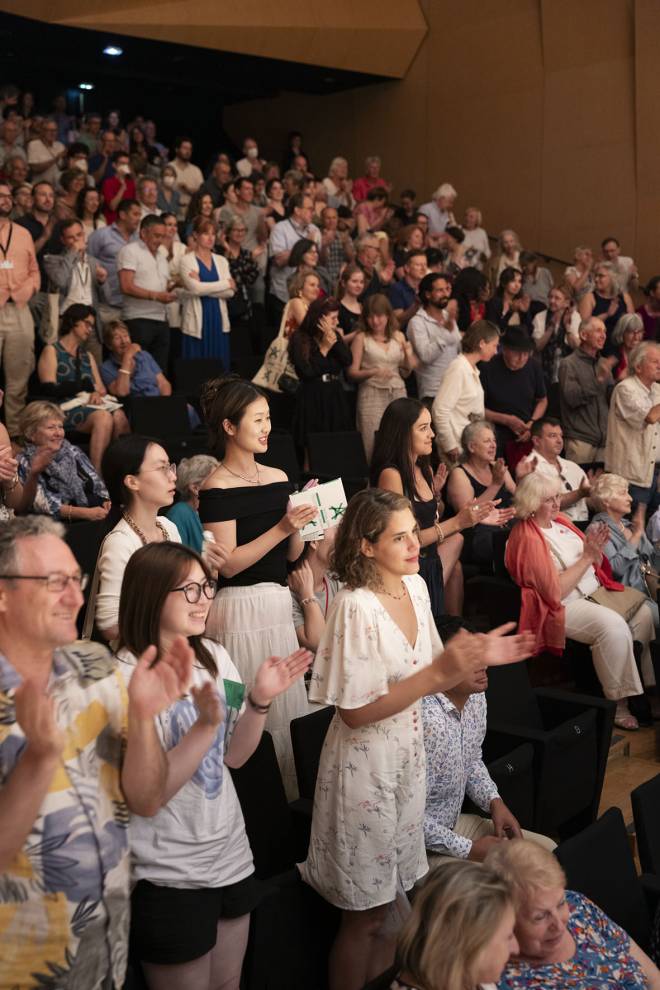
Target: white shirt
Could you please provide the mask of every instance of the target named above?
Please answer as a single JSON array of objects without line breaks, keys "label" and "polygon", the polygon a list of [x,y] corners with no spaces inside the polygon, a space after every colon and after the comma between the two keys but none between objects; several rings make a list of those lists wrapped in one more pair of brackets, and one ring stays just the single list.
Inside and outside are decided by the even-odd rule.
[{"label": "white shirt", "polygon": [[[188,206],[192,197],[192,193],[196,192],[205,180],[201,171],[197,166],[190,162],[183,162],[176,158],[167,164],[174,169],[177,177],[177,186],[179,193],[179,206],[177,214],[177,219],[181,221],[185,219]],[[186,188],[192,192],[181,189],[180,183],[185,184]]]},{"label": "white shirt", "polygon": [[[154,256],[142,239],[138,239],[127,244],[119,250],[117,257],[117,271],[129,270],[134,272],[134,284],[139,288],[154,292],[166,292],[169,278],[169,264],[166,256],[158,250]],[[137,298],[123,293],[122,306],[122,315],[124,319],[145,319],[166,321],[166,304],[154,300]]]},{"label": "white shirt", "polygon": [[[192,683],[198,688],[209,682],[214,683],[223,702],[224,717],[210,746],[193,775],[155,816],[148,818],[132,815],[129,826],[133,881],[145,879],[154,884],[182,889],[218,888],[239,882],[253,873],[254,867],[242,813],[231,775],[224,763],[225,754],[236,722],[245,709],[243,698],[245,689],[238,672],[224,648],[213,640],[205,639],[204,644],[211,653],[219,670],[216,679],[200,665],[193,666]],[[191,694],[187,694],[155,719],[157,731],[165,751],[171,750],[183,739],[198,718]],[[125,682],[129,683],[137,662],[129,651],[121,650],[117,656]]]},{"label": "white shirt", "polygon": [[[553,561],[559,571],[565,570],[578,561],[584,550],[584,542],[579,536],[564,526],[553,521],[549,529],[541,528],[542,533],[548,544]],[[562,604],[566,604],[592,594],[600,587],[593,565],[590,565],[573,590],[562,600]]]},{"label": "white shirt", "polygon": [[28,143],[27,153],[29,165],[40,164],[46,162],[52,162],[51,166],[35,175],[34,181],[47,181],[57,185],[62,171],[56,161],[57,157],[65,150],[65,146],[59,141],[54,141],[52,145],[48,146],[40,139],[36,139]]},{"label": "white shirt", "polygon": [[77,261],[73,264],[70,288],[61,312],[63,312],[74,304],[93,305],[92,296],[92,283],[90,266],[87,260]]},{"label": "white shirt", "polygon": [[[314,241],[316,245],[320,248],[321,236],[320,231],[313,223],[303,228],[297,226],[291,217],[276,223],[271,233],[269,243],[269,257],[273,257],[280,253],[291,249],[300,239],[307,238]],[[287,282],[294,272],[294,268],[287,265],[280,267],[273,263],[270,272],[270,291],[276,298],[285,303],[289,300]]]},{"label": "white shirt", "polygon": [[660,384],[654,383],[649,390],[636,375],[632,375],[617,384],[613,391],[609,408],[605,462],[606,471],[619,474],[632,484],[648,488],[652,482],[656,461],[660,459],[659,449],[660,423],[646,423],[646,417],[651,408],[660,402]]},{"label": "white shirt", "polygon": [[464,354],[460,354],[447,368],[432,406],[432,415],[438,448],[442,453],[461,447],[461,433],[471,418],[483,418],[485,410],[483,389],[478,370],[472,366]]},{"label": "white shirt", "polygon": [[481,226],[473,229],[464,229],[463,254],[466,266],[473,267],[479,270],[483,270],[484,265],[483,255],[487,261],[492,256],[487,233]]},{"label": "white shirt", "polygon": [[[541,475],[556,480],[558,477],[561,482],[564,493],[577,490],[586,478],[586,474],[580,466],[574,462],[558,456],[559,469],[537,451],[533,451],[523,459],[523,463],[528,463],[536,457],[537,462],[535,470]],[[582,498],[568,508],[562,508],[562,514],[574,521],[583,521],[589,519],[589,514],[586,499]]]},{"label": "white shirt", "polygon": [[429,232],[432,236],[444,233],[446,227],[450,221],[450,215],[449,211],[441,210],[434,200],[421,206],[418,212],[426,216],[429,222]]}]

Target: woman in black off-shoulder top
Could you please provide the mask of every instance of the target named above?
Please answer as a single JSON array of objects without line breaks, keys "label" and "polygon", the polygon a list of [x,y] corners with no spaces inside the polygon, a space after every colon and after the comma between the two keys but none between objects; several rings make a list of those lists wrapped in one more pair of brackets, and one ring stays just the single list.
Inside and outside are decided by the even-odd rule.
[{"label": "woman in black off-shoulder top", "polygon": [[[292,617],[291,596],[286,582],[288,561],[296,560],[304,547],[298,531],[316,515],[313,507],[292,508],[288,505],[292,488],[284,472],[258,463],[254,458],[267,450],[270,421],[268,402],[257,387],[232,375],[208,382],[202,393],[202,406],[210,433],[212,448],[220,463],[200,490],[199,515],[203,525],[229,553],[218,577],[218,591],[207,620],[207,635],[224,645],[247,685],[251,684],[258,667],[269,656],[285,657],[299,648]],[[295,795],[296,789],[289,728],[290,720],[308,712],[306,690],[302,679],[273,701],[265,724],[273,739],[288,795]]]}]

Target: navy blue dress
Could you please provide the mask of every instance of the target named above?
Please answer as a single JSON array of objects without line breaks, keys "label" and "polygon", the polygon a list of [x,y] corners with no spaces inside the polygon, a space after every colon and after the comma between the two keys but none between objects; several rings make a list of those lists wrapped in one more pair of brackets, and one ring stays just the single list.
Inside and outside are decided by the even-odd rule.
[{"label": "navy blue dress", "polygon": [[[222,361],[224,369],[228,372],[230,360],[229,333],[223,332],[222,318],[218,298],[209,296],[201,296],[202,314],[202,337],[198,339],[187,334],[182,334],[182,357],[187,359],[202,358],[216,358]],[[197,257],[199,276],[201,283],[218,282],[219,278],[213,259],[209,268]]]}]

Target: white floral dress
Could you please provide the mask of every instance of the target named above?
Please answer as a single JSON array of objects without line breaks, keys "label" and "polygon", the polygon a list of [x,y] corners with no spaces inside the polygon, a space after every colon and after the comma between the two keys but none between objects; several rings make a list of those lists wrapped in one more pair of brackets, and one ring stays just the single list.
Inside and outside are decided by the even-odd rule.
[{"label": "white floral dress", "polygon": [[[428,871],[423,832],[425,797],[425,761],[420,701],[396,715],[353,730],[336,713],[328,731],[322,752],[316,787],[310,845],[307,860],[300,867],[302,877],[328,901],[343,910],[364,910],[395,901],[397,888],[409,889]],[[374,594],[367,589],[343,590],[336,596],[315,658],[309,694],[310,700],[347,709],[359,708],[389,693],[389,685],[416,673],[443,650],[431,613],[428,592],[421,576],[404,577],[417,616],[417,638],[414,648]]]}]

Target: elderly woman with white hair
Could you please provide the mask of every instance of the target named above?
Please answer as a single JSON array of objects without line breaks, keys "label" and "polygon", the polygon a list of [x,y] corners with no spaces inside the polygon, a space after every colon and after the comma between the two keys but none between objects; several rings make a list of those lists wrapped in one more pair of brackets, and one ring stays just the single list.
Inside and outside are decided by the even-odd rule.
[{"label": "elderly woman with white hair", "polygon": [[640,725],[629,710],[628,699],[642,694],[643,690],[633,650],[633,640],[640,641],[645,652],[655,634],[652,616],[639,600],[637,609],[627,620],[612,608],[593,600],[602,589],[624,594],[624,587],[612,579],[609,565],[603,566],[603,553],[609,538],[609,528],[602,523],[592,526],[585,535],[560,513],[561,481],[533,472],[519,481],[514,498],[518,519],[507,541],[505,564],[513,580],[521,589],[520,631],[532,631],[536,638],[535,653],[547,652],[561,654],[567,637],[590,646],[595,670],[606,698],[617,701],[615,724],[621,729],[634,730]]},{"label": "elderly woman with white hair", "polygon": [[521,271],[520,254],[522,247],[519,236],[514,230],[505,229],[500,232],[498,239],[498,250],[492,261],[489,274],[491,285],[496,286],[503,271],[508,267],[516,268]]},{"label": "elderly woman with white hair", "polygon": [[643,341],[636,346],[630,354],[627,377],[618,383],[613,390],[609,406],[605,458],[605,470],[622,476],[629,482],[631,496],[638,507],[636,511],[643,519],[648,506],[651,515],[660,504],[658,489],[658,454],[660,431],[660,347],[654,341]]},{"label": "elderly woman with white hair", "polygon": [[165,513],[169,520],[175,524],[180,534],[182,543],[201,553],[203,545],[203,527],[198,513],[199,503],[199,492],[203,483],[218,466],[218,459],[209,455],[198,455],[182,459],[177,468],[176,481],[177,500]]},{"label": "elderly woman with white hair", "polygon": [[593,270],[594,286],[591,292],[587,293],[579,300],[579,312],[583,321],[593,316],[600,317],[605,324],[607,337],[603,355],[608,356],[613,353],[612,335],[620,317],[627,313],[634,313],[634,306],[632,300],[627,291],[622,291],[619,276],[613,264],[605,261],[596,264]]},{"label": "elderly woman with white hair", "polygon": [[497,985],[500,990],[566,990],[569,986],[575,990],[659,990],[660,974],[652,961],[631,937],[583,894],[566,889],[566,877],[556,857],[536,843],[520,838],[497,844],[486,858],[484,865],[510,886],[516,906],[515,937],[517,945]]},{"label": "elderly woman with white hair", "polygon": [[323,179],[323,186],[329,195],[328,204],[336,207],[343,206],[353,211],[356,204],[352,191],[353,181],[349,177],[349,167],[346,158],[339,156],[332,159],[328,171],[328,176]]},{"label": "elderly woman with white hair", "polygon": [[363,202],[367,199],[369,193],[376,188],[382,187],[388,194],[391,188],[391,184],[386,181],[380,174],[381,166],[381,158],[376,155],[371,155],[366,158],[365,163],[365,174],[353,182],[352,192],[356,203],[359,204]]},{"label": "elderly woman with white hair", "polygon": [[430,202],[423,204],[418,212],[427,217],[429,222],[428,233],[431,238],[437,238],[443,235],[447,226],[456,225],[456,221],[453,212],[453,206],[458,194],[452,185],[448,183],[442,183],[435,191]]},{"label": "elderly woman with white hair", "polygon": [[482,271],[491,256],[488,234],[483,227],[482,211],[476,207],[468,207],[465,212],[463,227],[465,237],[463,243],[463,253],[466,267],[472,267]]},{"label": "elderly woman with white hair", "polygon": [[644,333],[644,325],[641,316],[637,313],[625,313],[617,322],[612,335],[611,342],[614,352],[609,360],[613,366],[613,376],[616,382],[623,380],[627,376],[630,356],[636,345],[643,341]]}]

